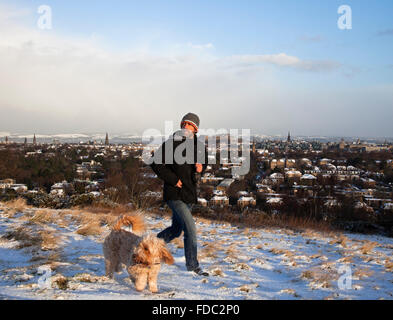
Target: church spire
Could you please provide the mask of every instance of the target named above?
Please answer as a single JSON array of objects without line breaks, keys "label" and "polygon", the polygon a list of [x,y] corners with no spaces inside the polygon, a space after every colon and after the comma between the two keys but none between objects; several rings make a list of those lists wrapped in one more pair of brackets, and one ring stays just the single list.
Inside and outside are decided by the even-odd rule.
[{"label": "church spire", "polygon": [[33,145],[36,145],[37,143],[36,136],[34,133],[33,141]]},{"label": "church spire", "polygon": [[106,134],[105,145],[107,145],[108,147],[109,143],[109,137],[107,132]]}]

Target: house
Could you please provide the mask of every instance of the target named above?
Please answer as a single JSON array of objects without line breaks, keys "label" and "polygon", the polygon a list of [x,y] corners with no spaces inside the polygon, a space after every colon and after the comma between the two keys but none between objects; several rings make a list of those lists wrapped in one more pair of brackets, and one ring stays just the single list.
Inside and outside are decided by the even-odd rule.
[{"label": "house", "polygon": [[274,207],[278,207],[282,205],[283,203],[283,199],[278,197],[274,197],[272,198],[268,198],[266,202],[269,206]]},{"label": "house", "polygon": [[14,190],[19,193],[20,192],[24,192],[28,191],[28,187],[24,184],[17,184],[15,180],[13,179],[7,179],[3,180],[0,180],[0,189],[7,190]]},{"label": "house", "polygon": [[257,192],[260,193],[274,193],[273,189],[271,189],[268,185],[260,184],[256,184]]},{"label": "house", "polygon": [[361,182],[362,182],[364,188],[370,189],[374,189],[376,186],[376,181],[370,178],[361,178]]},{"label": "house", "polygon": [[316,175],[321,173],[321,169],[319,167],[315,166],[311,168],[304,171],[305,174],[309,174]]},{"label": "house", "polygon": [[8,188],[14,190],[19,193],[25,192],[29,190],[28,189],[26,185],[24,184],[13,184]]},{"label": "house", "polygon": [[316,182],[317,178],[313,175],[309,174],[305,174],[300,178],[300,182],[301,180],[302,184],[307,185],[312,185]]},{"label": "house", "polygon": [[302,185],[294,185],[292,188],[294,196],[295,195],[301,195],[304,197],[313,197],[314,193],[312,189],[312,186]]},{"label": "house", "polygon": [[254,206],[256,205],[256,201],[253,197],[249,197],[243,196],[238,199],[237,204],[240,208],[244,208],[250,206]]},{"label": "house", "polygon": [[277,167],[278,168],[292,168],[296,166],[296,160],[292,159],[291,159],[282,158],[278,160],[276,159],[272,159],[270,163],[270,169],[273,170]]},{"label": "house", "polygon": [[224,196],[226,195],[225,191],[221,190],[216,190],[218,189],[212,191],[213,195],[213,196],[217,196],[219,197]]},{"label": "house", "polygon": [[302,158],[300,161],[300,164],[306,167],[312,167],[312,161],[310,159],[306,158]]},{"label": "house", "polygon": [[359,201],[355,204],[354,209],[358,211],[363,211],[363,210],[369,213],[373,213],[374,212],[373,208],[369,206],[365,203],[361,201]]},{"label": "house", "polygon": [[302,177],[302,173],[300,171],[294,170],[289,170],[285,172],[285,176],[288,181],[291,182],[299,182],[301,177]]},{"label": "house", "polygon": [[250,194],[246,191],[241,191],[237,192],[237,197],[239,197],[237,198],[246,197]]},{"label": "house", "polygon": [[209,204],[212,206],[228,206],[229,204],[229,198],[226,196],[213,196],[210,201]]},{"label": "house", "polygon": [[264,180],[265,184],[270,185],[279,185],[283,183],[284,181],[284,175],[280,173],[274,173],[269,176],[269,177]]},{"label": "house", "polygon": [[333,161],[327,158],[324,158],[320,160],[320,164],[321,166],[330,164],[330,163]]},{"label": "house", "polygon": [[217,190],[225,191],[229,190],[228,189],[232,184],[235,180],[236,179],[225,179],[217,186]]},{"label": "house", "polygon": [[367,197],[367,196],[370,197],[374,197],[375,193],[376,195],[377,190],[375,189],[363,189],[360,191],[362,191],[364,196]]},{"label": "house", "polygon": [[385,203],[384,206],[384,211],[386,211],[393,212],[393,203],[392,203],[388,202],[390,203]]},{"label": "house", "polygon": [[256,149],[257,154],[260,155],[267,156],[269,153],[270,152],[266,149]]},{"label": "house", "polygon": [[53,184],[51,188],[50,194],[56,196],[63,196],[67,193],[66,192],[72,188],[73,188],[72,184],[68,183],[67,181],[63,181],[63,182]]},{"label": "house", "polygon": [[296,160],[294,159],[287,159],[286,164],[286,168],[292,168],[296,167]]},{"label": "house", "polygon": [[326,201],[325,200],[324,206],[328,208],[334,208],[341,207],[341,203],[340,203],[335,199],[331,199]]},{"label": "house", "polygon": [[384,199],[375,198],[369,197],[365,197],[365,202],[371,207],[375,209],[378,209],[385,206],[386,203],[389,203],[390,200]]},{"label": "house", "polygon": [[206,199],[202,198],[198,198],[198,204],[202,206],[203,207],[207,207],[208,203],[208,201]]},{"label": "house", "polygon": [[217,185],[218,184],[224,180],[224,178],[222,177],[217,177],[210,173],[205,173],[201,178],[201,182],[205,184]]},{"label": "house", "polygon": [[11,185],[13,185],[17,182],[13,179],[3,179],[5,180],[0,180],[0,189],[7,189],[11,187]]}]

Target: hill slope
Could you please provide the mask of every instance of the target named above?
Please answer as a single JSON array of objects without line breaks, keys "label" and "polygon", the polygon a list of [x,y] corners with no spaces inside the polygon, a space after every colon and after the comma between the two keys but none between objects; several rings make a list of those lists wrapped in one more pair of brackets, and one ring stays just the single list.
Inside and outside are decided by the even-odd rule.
[{"label": "hill slope", "polygon": [[[175,266],[163,265],[159,278],[160,294],[140,293],[136,292],[125,270],[116,276],[114,281],[104,278],[104,263],[102,253],[102,242],[110,229],[102,224],[113,222],[113,217],[72,210],[43,210],[25,207],[21,209],[8,207],[2,203],[0,207],[0,299],[327,299],[393,299],[393,262],[392,257],[393,239],[377,236],[368,236],[351,234],[339,235],[325,235],[311,231],[300,233],[282,229],[243,229],[227,224],[215,224],[197,218],[200,264],[212,274],[209,278],[196,277],[186,271],[181,240],[172,242],[169,247],[175,258]],[[152,232],[156,233],[170,225],[170,219],[146,214],[146,220]],[[338,283],[341,272],[353,272],[352,289],[339,290]],[[50,287],[40,286],[46,280]]]}]

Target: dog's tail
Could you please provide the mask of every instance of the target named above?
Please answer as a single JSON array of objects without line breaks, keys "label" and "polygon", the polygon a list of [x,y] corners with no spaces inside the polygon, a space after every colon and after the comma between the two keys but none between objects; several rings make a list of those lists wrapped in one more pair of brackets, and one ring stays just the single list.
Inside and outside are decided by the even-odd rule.
[{"label": "dog's tail", "polygon": [[144,220],[141,214],[134,214],[130,215],[124,215],[120,217],[120,218],[114,226],[113,230],[117,231],[121,230],[123,226],[130,226],[132,227],[132,231],[136,233],[143,233],[145,230],[145,225]]}]

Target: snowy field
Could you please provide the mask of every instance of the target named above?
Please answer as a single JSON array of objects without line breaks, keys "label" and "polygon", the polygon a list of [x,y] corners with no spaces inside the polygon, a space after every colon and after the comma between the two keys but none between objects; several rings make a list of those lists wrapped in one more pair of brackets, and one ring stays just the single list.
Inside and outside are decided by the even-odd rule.
[{"label": "snowy field", "polygon": [[[20,210],[0,204],[0,299],[201,299],[393,299],[393,261],[392,257],[393,239],[380,236],[370,236],[351,234],[323,234],[312,231],[297,233],[290,230],[268,228],[262,229],[245,229],[227,224],[215,224],[203,219],[197,219],[199,259],[202,267],[210,272],[210,278],[197,277],[186,271],[182,241],[176,240],[168,245],[175,259],[175,264],[171,266],[163,265],[159,277],[159,293],[137,292],[129,279],[125,269],[112,280],[106,279],[101,243],[110,230],[105,224],[114,221],[101,215],[95,215],[81,211],[36,209],[26,207]],[[170,219],[152,215],[145,215],[150,232],[157,233],[170,224]],[[348,274],[352,274],[352,283],[348,283]]]}]

